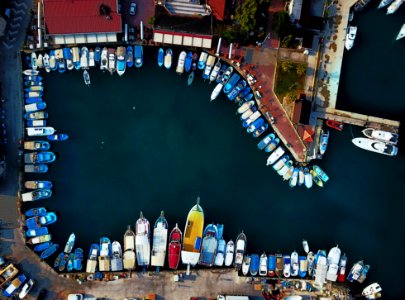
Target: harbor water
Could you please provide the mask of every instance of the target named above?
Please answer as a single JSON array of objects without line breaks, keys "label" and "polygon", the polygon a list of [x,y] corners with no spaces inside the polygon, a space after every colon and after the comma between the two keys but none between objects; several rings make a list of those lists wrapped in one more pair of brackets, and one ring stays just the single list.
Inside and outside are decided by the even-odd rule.
[{"label": "harbor water", "polygon": [[[212,222],[225,224],[224,233],[225,240],[234,239],[242,229],[247,234],[249,253],[302,252],[301,240],[308,239],[311,250],[329,249],[337,244],[348,257],[350,267],[361,258],[371,266],[367,281],[362,285],[376,281],[383,287],[384,299],[400,299],[405,293],[401,278],[405,263],[401,257],[405,249],[403,213],[405,209],[402,184],[405,168],[404,142],[400,141],[398,158],[387,157],[362,150],[351,145],[352,136],[360,136],[360,128],[346,126],[343,132],[332,131],[328,148],[323,160],[316,163],[326,171],[331,179],[322,190],[315,185],[311,190],[301,187],[292,190],[266,163],[267,155],[256,148],[259,140],[246,133],[236,112],[237,107],[223,95],[210,103],[210,94],[215,85],[203,81],[200,71],[191,86],[187,86],[187,76],[157,66],[157,48],[144,49],[144,66],[140,69],[130,69],[121,77],[93,69],[89,71],[92,83],[90,87],[84,85],[81,71],[46,74],[44,80],[45,89],[44,98],[48,105],[49,125],[70,136],[67,142],[53,143],[51,148],[58,156],[47,174],[27,177],[54,181],[54,195],[49,199],[34,203],[57,212],[59,220],[49,228],[54,240],[63,247],[70,233],[76,233],[76,245],[84,248],[86,257],[91,243],[98,243],[100,237],[105,236],[121,242],[127,225],[134,226],[141,210],[152,225],[164,209],[170,231],[177,222],[183,231],[187,214],[199,194],[205,214],[205,224]],[[404,121],[405,104],[403,95],[405,39],[395,43],[394,39],[404,20],[405,6],[392,16],[385,16],[385,11],[376,11],[374,1],[366,10],[354,16],[359,29],[355,47],[344,56],[338,108]],[[176,60],[179,53],[179,49],[174,49]]]}]

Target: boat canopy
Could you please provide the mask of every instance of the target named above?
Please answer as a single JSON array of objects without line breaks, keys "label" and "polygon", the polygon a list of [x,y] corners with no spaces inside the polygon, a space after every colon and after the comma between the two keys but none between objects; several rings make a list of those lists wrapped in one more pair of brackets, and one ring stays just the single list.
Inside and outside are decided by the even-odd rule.
[{"label": "boat canopy", "polygon": [[95,273],[97,265],[97,261],[95,260],[87,260],[86,271],[86,273]]}]

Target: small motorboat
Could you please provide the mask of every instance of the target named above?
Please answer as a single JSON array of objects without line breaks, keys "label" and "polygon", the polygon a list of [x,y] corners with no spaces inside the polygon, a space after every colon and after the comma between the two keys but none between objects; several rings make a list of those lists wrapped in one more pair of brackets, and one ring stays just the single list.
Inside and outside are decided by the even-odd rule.
[{"label": "small motorboat", "polygon": [[41,259],[45,259],[49,257],[55,253],[59,247],[59,245],[58,244],[54,244],[48,248],[41,253],[40,256]]},{"label": "small motorboat", "polygon": [[281,146],[280,146],[272,153],[271,153],[267,160],[266,166],[273,165],[285,152],[284,148]]},{"label": "small motorboat", "polygon": [[43,84],[43,82],[41,81],[32,80],[28,80],[24,82],[24,85],[28,87],[35,86],[42,86]]},{"label": "small motorboat", "polygon": [[218,242],[218,246],[216,252],[214,263],[215,266],[223,266],[225,258],[226,244],[225,240],[221,238]]},{"label": "small motorboat", "polygon": [[76,237],[74,233],[71,233],[69,237],[67,242],[66,243],[64,250],[64,252],[68,254],[71,253],[72,250],[74,246],[75,240]]},{"label": "small motorboat", "polygon": [[326,131],[322,130],[321,133],[320,137],[320,141],[319,150],[321,155],[325,155],[324,154],[326,151],[328,143],[329,135],[329,131]]},{"label": "small motorboat", "polygon": [[24,167],[24,172],[27,173],[46,173],[48,170],[48,166],[45,164],[36,164],[38,165],[30,164],[26,164]]},{"label": "small motorboat", "polygon": [[227,244],[226,246],[225,255],[225,263],[224,261],[225,266],[231,266],[233,261],[234,255],[234,243],[231,239]]},{"label": "small motorboat", "polygon": [[265,152],[269,153],[273,151],[277,147],[280,142],[280,139],[276,137],[276,138],[272,140],[268,146],[266,146],[265,151]]},{"label": "small motorboat", "polygon": [[338,121],[331,120],[327,120],[326,123],[327,126],[336,130],[341,131],[342,131],[344,127],[343,123],[342,123]]},{"label": "small motorboat", "polygon": [[32,52],[31,55],[31,67],[33,70],[37,70],[38,67],[37,62],[37,56],[35,52]]},{"label": "small motorboat", "polygon": [[61,260],[60,261],[58,269],[60,272],[64,271],[66,267],[69,256],[69,254],[63,253],[63,256]]},{"label": "small motorboat", "polygon": [[49,54],[50,57],[49,60],[50,69],[53,71],[57,70],[57,66],[55,54],[55,50],[51,50]]},{"label": "small motorboat", "polygon": [[28,70],[24,70],[23,73],[24,75],[29,76],[35,76],[39,74],[39,71],[32,69],[26,69]]},{"label": "small motorboat", "polygon": [[185,62],[184,68],[187,73],[191,70],[193,57],[193,53],[192,52],[188,52],[186,57]]},{"label": "small motorboat", "polygon": [[60,264],[60,263],[63,259],[65,254],[63,253],[65,252],[61,252],[57,257],[54,262],[53,266],[54,268],[58,268]]},{"label": "small motorboat", "polygon": [[39,69],[42,69],[44,67],[43,62],[43,55],[40,53],[37,57],[37,65]]},{"label": "small motorboat", "polygon": [[39,103],[34,103],[25,105],[24,107],[25,111],[29,113],[32,112],[38,111],[40,110],[44,110],[46,107],[46,103],[44,102],[37,102]]},{"label": "small motorboat", "polygon": [[84,69],[88,69],[89,65],[89,53],[88,48],[84,46],[84,47],[81,48],[80,63],[81,68]]},{"label": "small motorboat", "polygon": [[48,189],[39,189],[30,192],[24,193],[21,194],[21,198],[23,202],[28,202],[35,201],[43,199],[46,199],[52,196],[52,191]]},{"label": "small motorboat", "polygon": [[52,238],[51,234],[47,234],[45,235],[39,236],[31,238],[27,241],[28,244],[32,244],[34,245],[46,242],[49,242]]},{"label": "small motorboat", "polygon": [[313,178],[310,173],[308,168],[304,168],[304,182],[305,186],[309,189],[312,187],[313,183]]},{"label": "small motorboat", "polygon": [[111,75],[116,71],[117,62],[116,57],[116,50],[113,48],[108,48],[108,68],[107,68]]},{"label": "small motorboat", "polygon": [[25,212],[25,216],[29,218],[32,217],[38,216],[42,216],[46,215],[47,212],[46,208],[42,207],[38,207],[40,208],[32,208]]},{"label": "small motorboat", "polygon": [[380,297],[381,295],[382,288],[381,287],[378,283],[372,283],[365,288],[363,289],[362,294],[366,299],[375,299]]},{"label": "small motorboat", "polygon": [[166,52],[164,59],[164,65],[166,69],[170,69],[172,65],[172,61],[173,53],[171,49],[167,49]]},{"label": "small motorboat", "polygon": [[45,243],[38,244],[38,245],[34,247],[34,251],[36,252],[40,252],[45,250],[52,246],[54,244],[51,242],[43,242]]},{"label": "small motorboat", "polygon": [[51,134],[53,135],[48,135],[47,138],[48,140],[53,141],[64,141],[68,139],[68,135],[66,134]]},{"label": "small motorboat", "polygon": [[28,104],[36,103],[41,102],[44,100],[40,97],[29,97],[25,99],[25,103]]},{"label": "small motorboat", "polygon": [[95,49],[94,58],[95,62],[98,64],[100,64],[101,58],[101,49],[98,45]]},{"label": "small motorboat", "polygon": [[221,69],[220,69],[216,78],[216,82],[218,83],[222,82],[223,77],[227,68],[227,65],[223,64],[222,63]]},{"label": "small motorboat", "polygon": [[24,150],[48,150],[50,149],[50,145],[49,142],[45,141],[31,141],[27,142],[24,142]]},{"label": "small motorboat", "polygon": [[25,153],[24,156],[24,162],[27,163],[34,164],[38,164],[42,163],[44,164],[53,162],[56,158],[56,156],[53,152],[47,151],[43,151],[41,152],[37,152]]},{"label": "small motorboat", "polygon": [[208,59],[208,53],[205,52],[201,52],[198,62],[198,69],[203,70],[205,68],[207,59]]},{"label": "small motorboat", "polygon": [[76,270],[80,271],[82,269],[83,251],[81,248],[77,248],[76,250],[75,248],[74,257],[73,268]]},{"label": "small motorboat", "polygon": [[90,77],[90,76],[87,70],[84,70],[83,73],[83,78],[86,85],[89,86],[91,84]]},{"label": "small motorboat", "polygon": [[[89,67],[95,67],[95,54],[93,49],[90,49],[89,52]],[[73,69],[73,66],[72,67]],[[69,70],[69,67],[68,68]]]},{"label": "small motorboat", "polygon": [[68,257],[67,266],[67,271],[70,272],[74,269],[73,268],[75,256],[73,253],[70,253]]},{"label": "small motorboat", "polygon": [[122,46],[119,46],[116,50],[116,70],[118,75],[121,76],[125,73],[126,69],[126,48]]},{"label": "small motorboat", "polygon": [[44,88],[43,86],[31,86],[29,87],[24,89],[25,92],[43,92]]},{"label": "small motorboat", "polygon": [[104,47],[101,52],[101,56],[100,69],[101,70],[103,71],[108,70],[108,49],[105,47]]},{"label": "small motorboat", "polygon": [[314,170],[310,170],[310,174],[312,175],[313,180],[319,187],[323,187],[323,182],[320,177],[316,174]]},{"label": "small motorboat", "polygon": [[245,255],[243,258],[242,267],[242,274],[245,276],[247,276],[249,272],[251,260],[251,257],[249,255]]},{"label": "small motorboat", "polygon": [[274,255],[268,255],[267,264],[267,276],[271,277],[275,276],[276,260],[276,256]]},{"label": "small motorboat", "polygon": [[223,86],[222,83],[218,83],[216,87],[214,89],[211,94],[211,100],[209,101],[212,101],[216,99],[222,90]]},{"label": "small motorboat", "polygon": [[341,255],[339,262],[339,269],[337,279],[338,282],[344,282],[346,277],[345,275],[347,262],[347,257],[344,253],[343,255]]},{"label": "small motorboat", "polygon": [[164,50],[161,48],[159,48],[158,55],[158,65],[159,67],[163,66],[164,60],[165,60],[164,57]]},{"label": "small motorboat", "polygon": [[326,183],[329,179],[328,175],[319,167],[319,166],[315,165],[313,166],[313,170],[319,178],[321,178],[322,181]]},{"label": "small motorboat", "polygon": [[38,75],[24,75],[24,80],[27,81],[34,81],[41,82],[43,79],[43,77]]},{"label": "small motorboat", "polygon": [[179,56],[177,65],[176,69],[176,73],[180,75],[184,73],[184,69],[185,61],[187,54],[185,51],[182,51]]},{"label": "small motorboat", "polygon": [[143,64],[143,46],[141,45],[136,45],[134,51],[134,63],[137,68],[140,68]]},{"label": "small motorboat", "polygon": [[289,278],[291,275],[291,259],[289,255],[284,255],[283,258],[283,276],[287,278]]},{"label": "small motorboat", "polygon": [[251,256],[250,269],[250,273],[252,276],[256,276],[258,274],[260,261],[259,256],[258,254],[252,254]]},{"label": "small motorboat", "polygon": [[309,246],[307,240],[304,239],[302,242],[302,245],[304,250],[308,255],[309,251]]},{"label": "small motorboat", "polygon": [[249,101],[244,103],[238,108],[237,113],[238,113],[242,115],[251,108],[255,106],[254,101]]},{"label": "small motorboat", "polygon": [[213,69],[209,77],[210,82],[211,82],[215,81],[221,68],[221,65],[220,58],[216,64],[215,64]]},{"label": "small motorboat", "polygon": [[299,173],[298,178],[299,176],[298,182],[298,186],[302,186],[300,185],[304,184],[305,180],[305,177],[304,172],[302,167],[299,168]]},{"label": "small motorboat", "polygon": [[306,276],[307,272],[307,266],[308,268],[307,261],[307,257],[305,256],[299,256],[299,271],[298,273],[301,278],[304,278]]},{"label": "small motorboat", "polygon": [[44,67],[47,73],[49,73],[51,71],[50,64],[50,57],[46,52],[43,57],[43,59]]},{"label": "small motorboat", "polygon": [[259,137],[268,129],[269,125],[270,124],[266,123],[262,125],[253,132],[253,137],[255,138]]},{"label": "small motorboat", "polygon": [[187,84],[190,86],[192,83],[194,79],[195,73],[194,75],[194,71],[192,71],[189,75],[188,77]]},{"label": "small motorboat", "polygon": [[180,259],[180,257],[182,245],[181,246],[182,240],[182,233],[177,224],[176,225],[171,232],[169,238],[168,254],[168,258],[169,268],[172,269],[177,270]]},{"label": "small motorboat", "polygon": [[223,85],[226,85],[230,78],[234,70],[235,69],[231,66],[229,66],[226,70],[222,78],[222,81]]},{"label": "small motorboat", "polygon": [[295,251],[293,251],[291,255],[291,276],[298,276],[299,270],[299,257],[297,252]]},{"label": "small motorboat", "polygon": [[289,155],[285,155],[279,159],[272,167],[274,170],[278,172],[279,171],[285,166],[285,164],[289,159]]},{"label": "small motorboat", "polygon": [[264,253],[260,256],[259,271],[259,275],[262,276],[267,276],[267,258],[268,260],[266,253]]},{"label": "small motorboat", "polygon": [[28,189],[51,189],[53,185],[51,181],[25,181],[24,186]]},{"label": "small motorboat", "polygon": [[289,184],[291,188],[294,188],[297,184],[298,180],[299,170],[298,168],[294,168],[294,170],[291,178],[290,179]]},{"label": "small motorboat", "polygon": [[[36,111],[38,112],[28,113],[24,114],[24,118],[27,120],[38,120],[47,119],[48,117],[48,113],[43,111]],[[44,128],[52,128],[50,127],[41,127]]]},{"label": "small motorboat", "polygon": [[128,47],[127,45],[126,54],[126,63],[127,67],[131,68],[132,66],[133,68],[134,62],[133,47],[129,45]]},{"label": "small motorboat", "polygon": [[38,227],[36,228],[28,228],[28,230],[26,232],[26,236],[29,237],[41,236],[42,235],[48,234],[48,228],[46,227]]},{"label": "small motorboat", "polygon": [[42,216],[31,217],[26,220],[26,225],[28,229],[37,229],[42,227],[43,226],[47,226],[56,222],[57,221],[57,217],[55,213],[53,212],[49,212]]},{"label": "small motorboat", "polygon": [[80,63],[80,51],[78,47],[73,47],[71,48],[72,52],[72,62],[75,69],[78,70],[81,68]]},{"label": "small motorboat", "polygon": [[63,54],[66,61],[66,66],[68,70],[72,70],[74,69],[73,58],[73,54],[71,49],[69,48],[63,48]]}]

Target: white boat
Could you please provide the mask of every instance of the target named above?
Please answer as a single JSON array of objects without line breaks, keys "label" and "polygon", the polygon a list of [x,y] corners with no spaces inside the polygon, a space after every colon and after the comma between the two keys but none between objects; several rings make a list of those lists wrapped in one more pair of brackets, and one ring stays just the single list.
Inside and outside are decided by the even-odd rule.
[{"label": "white boat", "polygon": [[99,271],[103,272],[104,271],[110,271],[111,267],[111,243],[109,239],[104,237],[103,236],[100,240],[100,254],[98,258],[99,270]]},{"label": "white boat", "polygon": [[180,75],[184,73],[184,67],[185,61],[187,54],[185,51],[182,51],[179,56],[177,65],[176,69],[176,73],[180,74]]},{"label": "white boat", "polygon": [[285,175],[292,165],[293,164],[292,160],[287,160],[289,161],[286,161],[284,165],[283,164],[282,168],[277,171],[278,175],[283,176]]},{"label": "white boat", "polygon": [[205,67],[206,62],[208,57],[208,54],[205,52],[201,52],[198,62],[198,69],[204,69]]},{"label": "white boat", "polygon": [[221,238],[218,242],[218,244],[215,258],[214,263],[215,266],[223,266],[225,258],[226,244],[225,240],[224,240]]},{"label": "white boat", "polygon": [[304,185],[305,179],[305,177],[304,172],[301,166],[299,169],[299,175],[298,184],[300,187],[303,183]]},{"label": "white boat", "polygon": [[211,101],[215,100],[217,98],[221,91],[223,87],[223,84],[222,83],[218,83],[217,85],[212,92],[211,97]]},{"label": "white boat", "polygon": [[126,48],[122,46],[119,46],[116,51],[117,63],[117,67],[116,67],[118,75],[121,76],[125,73],[126,69],[126,63],[125,59],[126,55]]},{"label": "white boat", "polygon": [[215,65],[211,73],[209,78],[210,82],[213,82],[217,78],[219,70],[221,69],[221,63],[219,59],[218,61]]},{"label": "white boat", "polygon": [[302,243],[304,251],[308,254],[309,252],[309,246],[307,240],[303,240]]},{"label": "white boat", "polygon": [[129,225],[124,235],[124,246],[123,261],[123,265],[124,269],[129,270],[133,270],[135,267],[135,234],[131,229]]},{"label": "white boat", "polygon": [[387,144],[383,142],[374,140],[373,139],[363,138],[355,138],[353,139],[352,140],[353,144],[362,149],[390,156],[394,156],[397,155],[398,149],[397,147],[390,144]]},{"label": "white boat", "polygon": [[309,276],[313,276],[314,266],[315,268],[314,261],[315,257],[313,252],[311,250],[307,255],[308,274]]},{"label": "white boat", "polygon": [[289,157],[288,155],[285,155],[272,166],[273,169],[278,172],[278,171],[284,167],[286,162],[288,161]]},{"label": "white boat", "polygon": [[111,48],[109,48],[108,51],[108,69],[111,75],[116,71],[116,60],[115,49]]},{"label": "white boat", "polygon": [[326,131],[322,130],[321,133],[320,137],[319,150],[320,154],[323,155],[326,151],[328,143],[329,135],[329,131]]},{"label": "white boat", "polygon": [[84,70],[83,74],[83,78],[86,85],[89,86],[91,84],[90,77],[90,76],[87,70]]},{"label": "white boat", "polygon": [[164,60],[164,65],[166,69],[170,69],[172,65],[172,63],[173,53],[171,49],[167,49],[165,53]]},{"label": "white boat", "polygon": [[163,267],[165,261],[167,244],[168,232],[168,224],[166,219],[164,216],[164,212],[162,211],[160,216],[155,223],[154,227],[153,236],[153,243],[151,255],[151,265],[158,267]]},{"label": "white boat", "polygon": [[108,50],[105,46],[102,50],[101,55],[100,69],[104,71],[108,69]]},{"label": "white boat", "polygon": [[290,187],[292,187],[292,188],[296,186],[298,181],[299,170],[298,168],[294,168],[292,176],[289,183]]},{"label": "white boat", "polygon": [[246,276],[249,272],[251,259],[249,255],[247,255],[243,257],[242,267],[242,271],[243,275],[245,275]]},{"label": "white boat", "polygon": [[122,251],[121,245],[118,241],[114,241],[112,244],[112,252],[111,267],[111,271],[121,271],[123,270]]},{"label": "white boat", "polygon": [[24,70],[23,73],[24,75],[29,76],[35,76],[39,74],[39,71],[31,69],[26,69],[28,70]]},{"label": "white boat", "polygon": [[259,267],[259,275],[262,276],[267,276],[267,257],[266,253],[264,253],[260,256]]},{"label": "white boat", "polygon": [[216,58],[215,56],[209,55],[208,59],[207,59],[204,71],[202,76],[203,76],[204,79],[209,79],[209,77],[211,73],[212,67],[214,66]]},{"label": "white boat", "polygon": [[51,71],[49,59],[49,55],[46,53],[45,52],[43,59],[44,67],[46,71],[46,72],[50,72]]},{"label": "white boat", "polygon": [[143,217],[142,211],[139,218],[136,223],[136,234],[135,238],[136,254],[137,261],[139,266],[147,267],[150,263],[150,242],[149,238],[150,234],[150,224],[147,219]]},{"label": "white boat", "polygon": [[45,109],[46,107],[46,103],[44,102],[40,102],[36,103],[28,104],[24,105],[24,108],[27,113],[34,112]]},{"label": "white boat", "polygon": [[284,148],[281,146],[279,146],[274,152],[270,154],[267,160],[267,166],[274,164],[285,152]]},{"label": "white boat", "polygon": [[331,250],[329,251],[327,259],[328,259],[328,265],[329,265],[326,277],[327,280],[335,282],[337,279],[338,275],[337,275],[339,267],[339,263],[341,254],[341,250],[340,250],[337,245],[336,247],[331,248]]},{"label": "white boat", "polygon": [[93,49],[90,49],[89,54],[89,67],[94,67],[95,65],[95,54]]},{"label": "white boat", "polygon": [[388,132],[388,131],[379,130],[371,128],[367,128],[362,131],[362,132],[365,136],[371,139],[375,139],[388,143],[395,145],[397,144],[399,136],[397,133]]},{"label": "white boat", "polygon": [[231,266],[233,262],[234,254],[234,243],[231,239],[227,244],[226,246],[225,257],[225,266]]},{"label": "white boat", "polygon": [[318,251],[316,263],[315,272],[315,279],[314,286],[319,289],[322,289],[324,284],[326,283],[326,277],[328,266],[327,259],[324,253],[320,254],[318,254],[322,251]]},{"label": "white boat", "polygon": [[297,252],[295,251],[293,251],[291,255],[291,276],[298,276],[299,268],[299,257]]},{"label": "white boat", "polygon": [[[377,283],[373,283],[364,288],[362,292],[362,296],[366,297],[368,299],[374,299],[379,297],[371,298],[369,297],[374,295],[379,296],[377,295],[375,294],[381,294],[380,293],[382,290],[381,286]],[[378,295],[380,296],[382,295]]]},{"label": "white boat", "polygon": [[71,253],[72,250],[74,246],[75,240],[75,234],[73,233],[71,233],[68,239],[68,240],[65,245],[64,252],[68,254]]},{"label": "white boat", "polygon": [[393,2],[393,0],[381,0],[381,1],[378,6],[377,8],[379,9],[387,6]]},{"label": "white boat", "polygon": [[94,273],[96,272],[97,264],[97,258],[99,253],[99,248],[92,247],[91,250],[90,254],[89,252],[89,257],[87,261],[86,268],[86,273]]},{"label": "white boat", "polygon": [[358,261],[358,262],[354,264],[347,277],[347,280],[351,282],[358,279],[360,277],[362,269],[363,269],[364,265],[363,261]]},{"label": "white boat", "polygon": [[28,127],[30,128],[26,128],[28,137],[29,136],[46,136],[54,134],[55,130],[53,127]]},{"label": "white boat", "polygon": [[256,110],[253,110],[249,108],[249,109],[244,112],[241,116],[240,119],[244,121],[245,120],[251,116],[254,112]]},{"label": "white boat", "polygon": [[403,24],[396,38],[396,40],[403,39],[401,38],[405,37],[405,24]]},{"label": "white boat", "polygon": [[37,58],[37,64],[38,68],[42,68],[44,67],[43,60],[43,55],[41,54],[39,54]]},{"label": "white boat", "polygon": [[80,57],[79,48],[77,47],[73,47],[71,48],[72,56],[72,62],[74,66],[76,69],[80,69]]},{"label": "white boat", "polygon": [[387,9],[387,15],[390,14],[391,14],[395,13],[398,9],[405,1],[405,0],[394,0],[394,1]]},{"label": "white boat", "polygon": [[340,282],[344,282],[346,277],[345,275],[347,262],[347,258],[345,254],[341,255],[339,263],[339,268],[337,280]]},{"label": "white boat", "polygon": [[250,102],[246,102],[239,107],[237,111],[239,114],[243,114],[245,112],[249,109],[250,109],[250,107],[254,106],[254,101],[248,101]]},{"label": "white boat", "polygon": [[89,67],[88,63],[88,59],[89,55],[88,52],[88,48],[86,47],[82,47],[81,50],[80,65],[82,69],[87,69]]},{"label": "white boat", "polygon": [[346,36],[345,44],[345,48],[348,50],[349,50],[353,47],[355,38],[356,38],[357,31],[357,27],[355,26],[349,26]]},{"label": "white boat", "polygon": [[289,255],[284,255],[283,258],[283,276],[287,278],[289,278],[291,275],[291,260]]},{"label": "white boat", "polygon": [[37,62],[37,56],[35,52],[32,52],[31,55],[31,66],[33,70],[37,70],[38,67]]}]

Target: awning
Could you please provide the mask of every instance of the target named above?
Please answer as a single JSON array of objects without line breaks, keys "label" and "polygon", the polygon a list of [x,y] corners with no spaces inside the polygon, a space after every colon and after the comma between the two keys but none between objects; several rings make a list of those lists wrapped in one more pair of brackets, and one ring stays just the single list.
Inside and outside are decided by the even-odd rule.
[{"label": "awning", "polygon": [[208,35],[201,35],[199,34],[187,33],[170,31],[158,30],[154,30],[154,42],[158,43],[162,43],[176,45],[180,45],[210,49],[212,46],[212,37]]},{"label": "awning", "polygon": [[303,141],[306,142],[313,142],[313,136],[314,132],[313,131],[309,129],[305,129],[304,132],[303,137]]},{"label": "awning", "polygon": [[96,43],[98,42],[97,37],[95,34],[88,34],[87,37],[87,43]]},{"label": "awning", "polygon": [[163,42],[163,34],[155,32],[154,35],[154,42],[161,43]]}]

